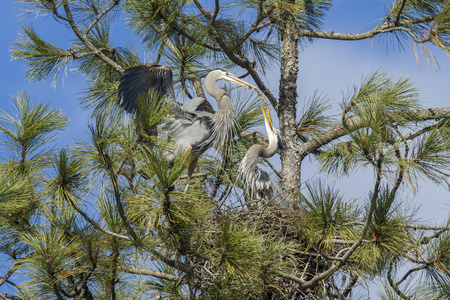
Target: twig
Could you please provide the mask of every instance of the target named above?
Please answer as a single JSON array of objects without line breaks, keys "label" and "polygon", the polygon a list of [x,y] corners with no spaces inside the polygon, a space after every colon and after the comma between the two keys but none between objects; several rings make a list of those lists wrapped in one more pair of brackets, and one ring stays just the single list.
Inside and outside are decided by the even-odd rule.
[{"label": "twig", "polygon": [[97,229],[102,232],[110,236],[129,241],[132,241],[133,239],[125,235],[115,233],[101,227],[97,222],[92,219],[83,211],[78,207],[70,197],[69,196],[66,200],[70,203],[75,210],[83,216],[83,218]]},{"label": "twig", "polygon": [[123,272],[140,275],[145,275],[159,278],[176,282],[182,280],[182,277],[174,276],[176,275],[168,274],[151,270],[142,269],[127,267],[122,267],[124,266],[118,268]]},{"label": "twig", "polygon": [[387,278],[390,285],[397,294],[398,295],[403,299],[407,300],[412,298],[410,296],[406,296],[399,288],[398,286],[393,280],[391,276],[392,274],[393,265],[393,261],[391,260],[388,266],[387,273]]},{"label": "twig", "polygon": [[428,265],[423,265],[409,270],[408,271],[396,284],[397,286],[401,284],[402,282],[406,280],[408,276],[409,276],[413,273],[424,269],[428,268]]},{"label": "twig", "polygon": [[[209,175],[211,173],[209,172],[203,172],[199,173],[196,173],[191,176],[191,178],[205,177]],[[178,178],[181,179],[187,179],[187,175],[182,175]]]},{"label": "twig", "polygon": [[120,0],[114,0],[108,7],[99,14],[96,17],[92,22],[87,28],[85,32],[86,37],[87,36],[93,27],[99,22],[101,18],[114,8],[116,6],[119,4]]},{"label": "twig", "polygon": [[403,10],[405,5],[407,1],[408,0],[403,0],[401,4],[400,8],[395,19],[394,23],[397,27],[399,24],[400,18],[402,11]]},{"label": "twig", "polygon": [[349,34],[323,31],[315,30],[301,29],[297,29],[297,33],[299,37],[305,37],[326,39],[341,40],[360,40],[372,38],[381,33],[386,33],[396,31],[405,31],[409,33],[414,39],[417,42],[423,43],[426,40],[420,40],[415,37],[411,30],[407,28],[401,26],[408,26],[421,23],[432,22],[436,16],[432,15],[421,18],[418,18],[402,22],[399,26],[392,23],[388,24],[384,23],[369,31],[363,33]]},{"label": "twig", "polygon": [[74,19],[71,12],[69,5],[66,1],[64,7],[65,12],[67,17],[66,21],[68,22],[72,30],[78,38],[87,48],[93,52],[95,52],[97,56],[109,65],[114,69],[121,74],[123,74],[124,70],[121,66],[107,56],[101,52],[99,52],[97,48],[91,43],[86,35],[82,33],[75,23]]},{"label": "twig", "polygon": [[5,300],[10,300],[8,299],[15,300],[22,300],[22,298],[17,296],[15,296],[5,293],[0,293],[0,297],[4,299]]}]

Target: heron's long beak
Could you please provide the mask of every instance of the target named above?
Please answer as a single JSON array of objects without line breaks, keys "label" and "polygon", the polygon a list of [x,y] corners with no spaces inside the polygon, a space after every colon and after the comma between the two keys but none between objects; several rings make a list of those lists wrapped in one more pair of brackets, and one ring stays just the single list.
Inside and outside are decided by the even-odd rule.
[{"label": "heron's long beak", "polygon": [[267,109],[267,116],[263,107],[264,106],[261,106],[265,121],[265,122],[269,127],[272,132],[274,129],[270,113],[268,106]]},{"label": "heron's long beak", "polygon": [[230,74],[224,78],[226,80],[231,82],[245,87],[251,89],[256,90],[258,89],[254,86],[248,83],[233,75]]},{"label": "heron's long beak", "polygon": [[253,90],[257,92],[261,99],[264,103],[267,107],[268,106],[267,102],[266,102],[262,93],[254,86],[249,83],[246,82],[235,76],[235,75],[230,74],[224,78],[226,80],[242,86]]}]

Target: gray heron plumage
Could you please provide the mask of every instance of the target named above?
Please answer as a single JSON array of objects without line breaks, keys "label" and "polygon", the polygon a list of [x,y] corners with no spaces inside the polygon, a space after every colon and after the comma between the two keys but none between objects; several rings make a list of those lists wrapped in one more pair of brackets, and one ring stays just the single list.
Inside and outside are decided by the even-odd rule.
[{"label": "gray heron plumage", "polygon": [[269,141],[269,145],[265,148],[261,145],[257,144],[253,145],[249,148],[240,164],[238,172],[238,176],[243,186],[244,194],[246,201],[250,203],[253,202],[265,204],[283,202],[281,201],[277,201],[281,196],[281,190],[278,184],[275,183],[268,173],[257,166],[260,157],[267,158],[274,156],[278,149],[282,149],[281,138],[278,130],[273,125],[269,110],[267,107],[267,115],[266,115],[263,107],[262,110],[264,116],[265,126]]},{"label": "gray heron plumage", "polygon": [[212,114],[204,111],[205,98],[194,98],[180,107],[176,101],[172,79],[172,72],[169,67],[162,65],[141,65],[125,70],[118,88],[119,105],[127,112],[133,114],[139,111],[138,100],[142,95],[147,94],[152,90],[156,92],[158,103],[164,99],[172,102],[171,115],[161,124],[157,128],[158,137],[174,144],[172,150],[167,152],[166,159],[171,163],[179,151],[188,151],[192,153],[194,158],[188,169],[187,185],[195,168],[199,156],[212,146],[217,149],[222,149],[226,143],[232,139],[236,133],[237,123],[232,103],[225,90],[218,87],[216,81],[225,80],[257,91],[254,86],[240,79],[224,69],[216,69],[209,72],[204,81],[204,87],[207,93],[216,99],[217,105],[216,113]]}]

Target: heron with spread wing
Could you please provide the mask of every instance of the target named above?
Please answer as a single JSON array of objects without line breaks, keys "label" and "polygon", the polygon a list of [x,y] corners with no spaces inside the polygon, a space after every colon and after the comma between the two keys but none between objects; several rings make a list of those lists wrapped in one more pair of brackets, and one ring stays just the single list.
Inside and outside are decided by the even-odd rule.
[{"label": "heron with spread wing", "polygon": [[204,86],[207,93],[216,99],[217,105],[216,114],[209,113],[203,110],[206,99],[202,98],[194,98],[182,106],[176,102],[172,78],[172,71],[168,66],[160,65],[141,65],[125,70],[118,88],[119,105],[126,111],[133,114],[139,110],[138,99],[152,90],[156,92],[158,104],[164,98],[174,103],[171,110],[172,116],[157,128],[158,136],[172,143],[174,148],[166,153],[166,159],[171,163],[179,151],[190,151],[194,158],[189,167],[188,172],[186,190],[197,163],[198,157],[212,146],[218,149],[223,148],[226,143],[232,139],[236,133],[237,123],[236,117],[232,103],[225,90],[218,87],[216,81],[221,80],[228,81],[250,89],[257,90],[254,86],[240,79],[226,70],[221,68],[210,71],[205,78]]},{"label": "heron with spread wing", "polygon": [[282,200],[276,200],[281,198],[281,189],[269,175],[269,174],[257,166],[258,160],[260,157],[267,158],[274,156],[278,149],[282,149],[281,138],[279,132],[273,125],[269,110],[267,107],[267,116],[262,106],[262,111],[264,116],[265,126],[269,141],[269,145],[266,149],[262,145],[256,144],[251,146],[247,151],[239,167],[238,176],[243,186],[245,200],[249,203],[255,202],[263,204],[263,205],[271,203],[279,203],[283,206],[285,206]]}]

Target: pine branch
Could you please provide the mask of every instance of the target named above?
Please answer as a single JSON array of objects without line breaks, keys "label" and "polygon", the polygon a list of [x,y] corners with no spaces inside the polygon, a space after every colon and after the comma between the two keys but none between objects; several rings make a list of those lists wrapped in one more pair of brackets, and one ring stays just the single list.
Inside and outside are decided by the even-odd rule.
[{"label": "pine branch", "polygon": [[119,269],[123,272],[139,275],[145,275],[154,277],[175,282],[180,282],[181,279],[182,281],[182,277],[174,276],[176,275],[168,274],[151,270],[144,269],[140,269],[128,267],[120,266]]},{"label": "pine branch", "polygon": [[76,205],[73,200],[69,197],[67,200],[77,212],[81,214],[86,221],[92,225],[97,229],[102,232],[110,236],[129,241],[133,241],[133,239],[125,235],[118,234],[114,232],[112,232],[100,226],[97,222],[92,219],[82,210]]},{"label": "pine branch", "polygon": [[80,41],[91,51],[95,53],[98,57],[104,61],[114,69],[121,74],[125,71],[124,70],[121,66],[97,49],[89,40],[87,35],[82,33],[75,23],[74,19],[73,17],[68,3],[64,3],[64,9],[67,17],[67,21],[69,24],[72,30]]},{"label": "pine branch", "polygon": [[[202,86],[200,77],[194,67],[190,65],[188,65],[188,72],[194,77],[190,78],[195,90],[198,97],[205,97],[205,94]],[[179,50],[171,40],[166,37],[162,37],[161,42],[166,45],[169,49],[175,56],[179,58],[182,56],[180,51]],[[161,35],[162,34],[162,30],[156,25],[154,23],[150,23],[150,25],[157,33]]]},{"label": "pine branch", "polygon": [[307,281],[303,281],[301,284],[303,289],[308,289],[316,287],[320,281],[330,276],[344,265],[353,253],[362,245],[369,226],[372,221],[373,213],[375,209],[377,199],[380,191],[380,187],[382,174],[381,168],[383,160],[383,155],[381,151],[377,160],[377,176],[372,197],[370,201],[370,205],[369,209],[367,213],[367,217],[362,230],[360,237],[357,242],[353,244],[343,256],[339,260],[333,262],[332,266],[323,272],[316,275],[311,279]]},{"label": "pine branch", "polygon": [[349,282],[345,288],[343,292],[343,294],[346,298],[348,296],[354,287],[358,280],[358,275],[351,275]]},{"label": "pine branch", "polygon": [[24,300],[21,297],[15,296],[5,293],[0,293],[0,297],[5,300]]},{"label": "pine branch", "polygon": [[404,31],[408,33],[417,43],[423,43],[431,39],[430,35],[424,39],[419,39],[413,33],[411,29],[404,27],[414,25],[430,22],[432,22],[436,16],[433,15],[420,18],[404,21],[399,26],[394,23],[384,23],[369,31],[363,33],[349,34],[306,29],[297,29],[297,33],[298,37],[304,37],[325,39],[338,40],[342,40],[351,41],[360,40],[372,38],[379,34],[392,32],[399,31]]},{"label": "pine branch", "polygon": [[403,299],[408,300],[412,298],[410,296],[406,296],[399,288],[397,284],[393,281],[392,277],[393,261],[391,260],[388,266],[387,273],[388,282],[393,289],[397,295]]},{"label": "pine branch", "polygon": [[398,26],[400,21],[401,14],[404,8],[407,1],[408,0],[403,0],[400,7],[394,22],[395,25]]},{"label": "pine branch", "polygon": [[[299,157],[302,159],[322,146],[348,134],[364,127],[364,122],[360,119],[347,120],[348,126],[340,125],[328,130],[299,146]],[[408,122],[419,121],[445,119],[450,118],[450,107],[445,107],[443,108],[435,108],[411,110],[407,112],[409,116]],[[405,112],[398,112],[393,114],[391,122],[395,122],[395,118],[405,118]]]},{"label": "pine branch", "polygon": [[94,26],[108,13],[116,6],[119,5],[120,1],[121,0],[114,0],[113,2],[99,14],[98,13],[96,17],[92,22],[87,28],[85,32],[85,36],[88,36],[90,31],[91,31]]},{"label": "pine branch", "polygon": [[403,282],[412,274],[415,272],[426,269],[428,268],[428,264],[427,266],[426,264],[421,266],[408,270],[405,274],[400,280],[395,283],[396,286],[398,286]]}]

